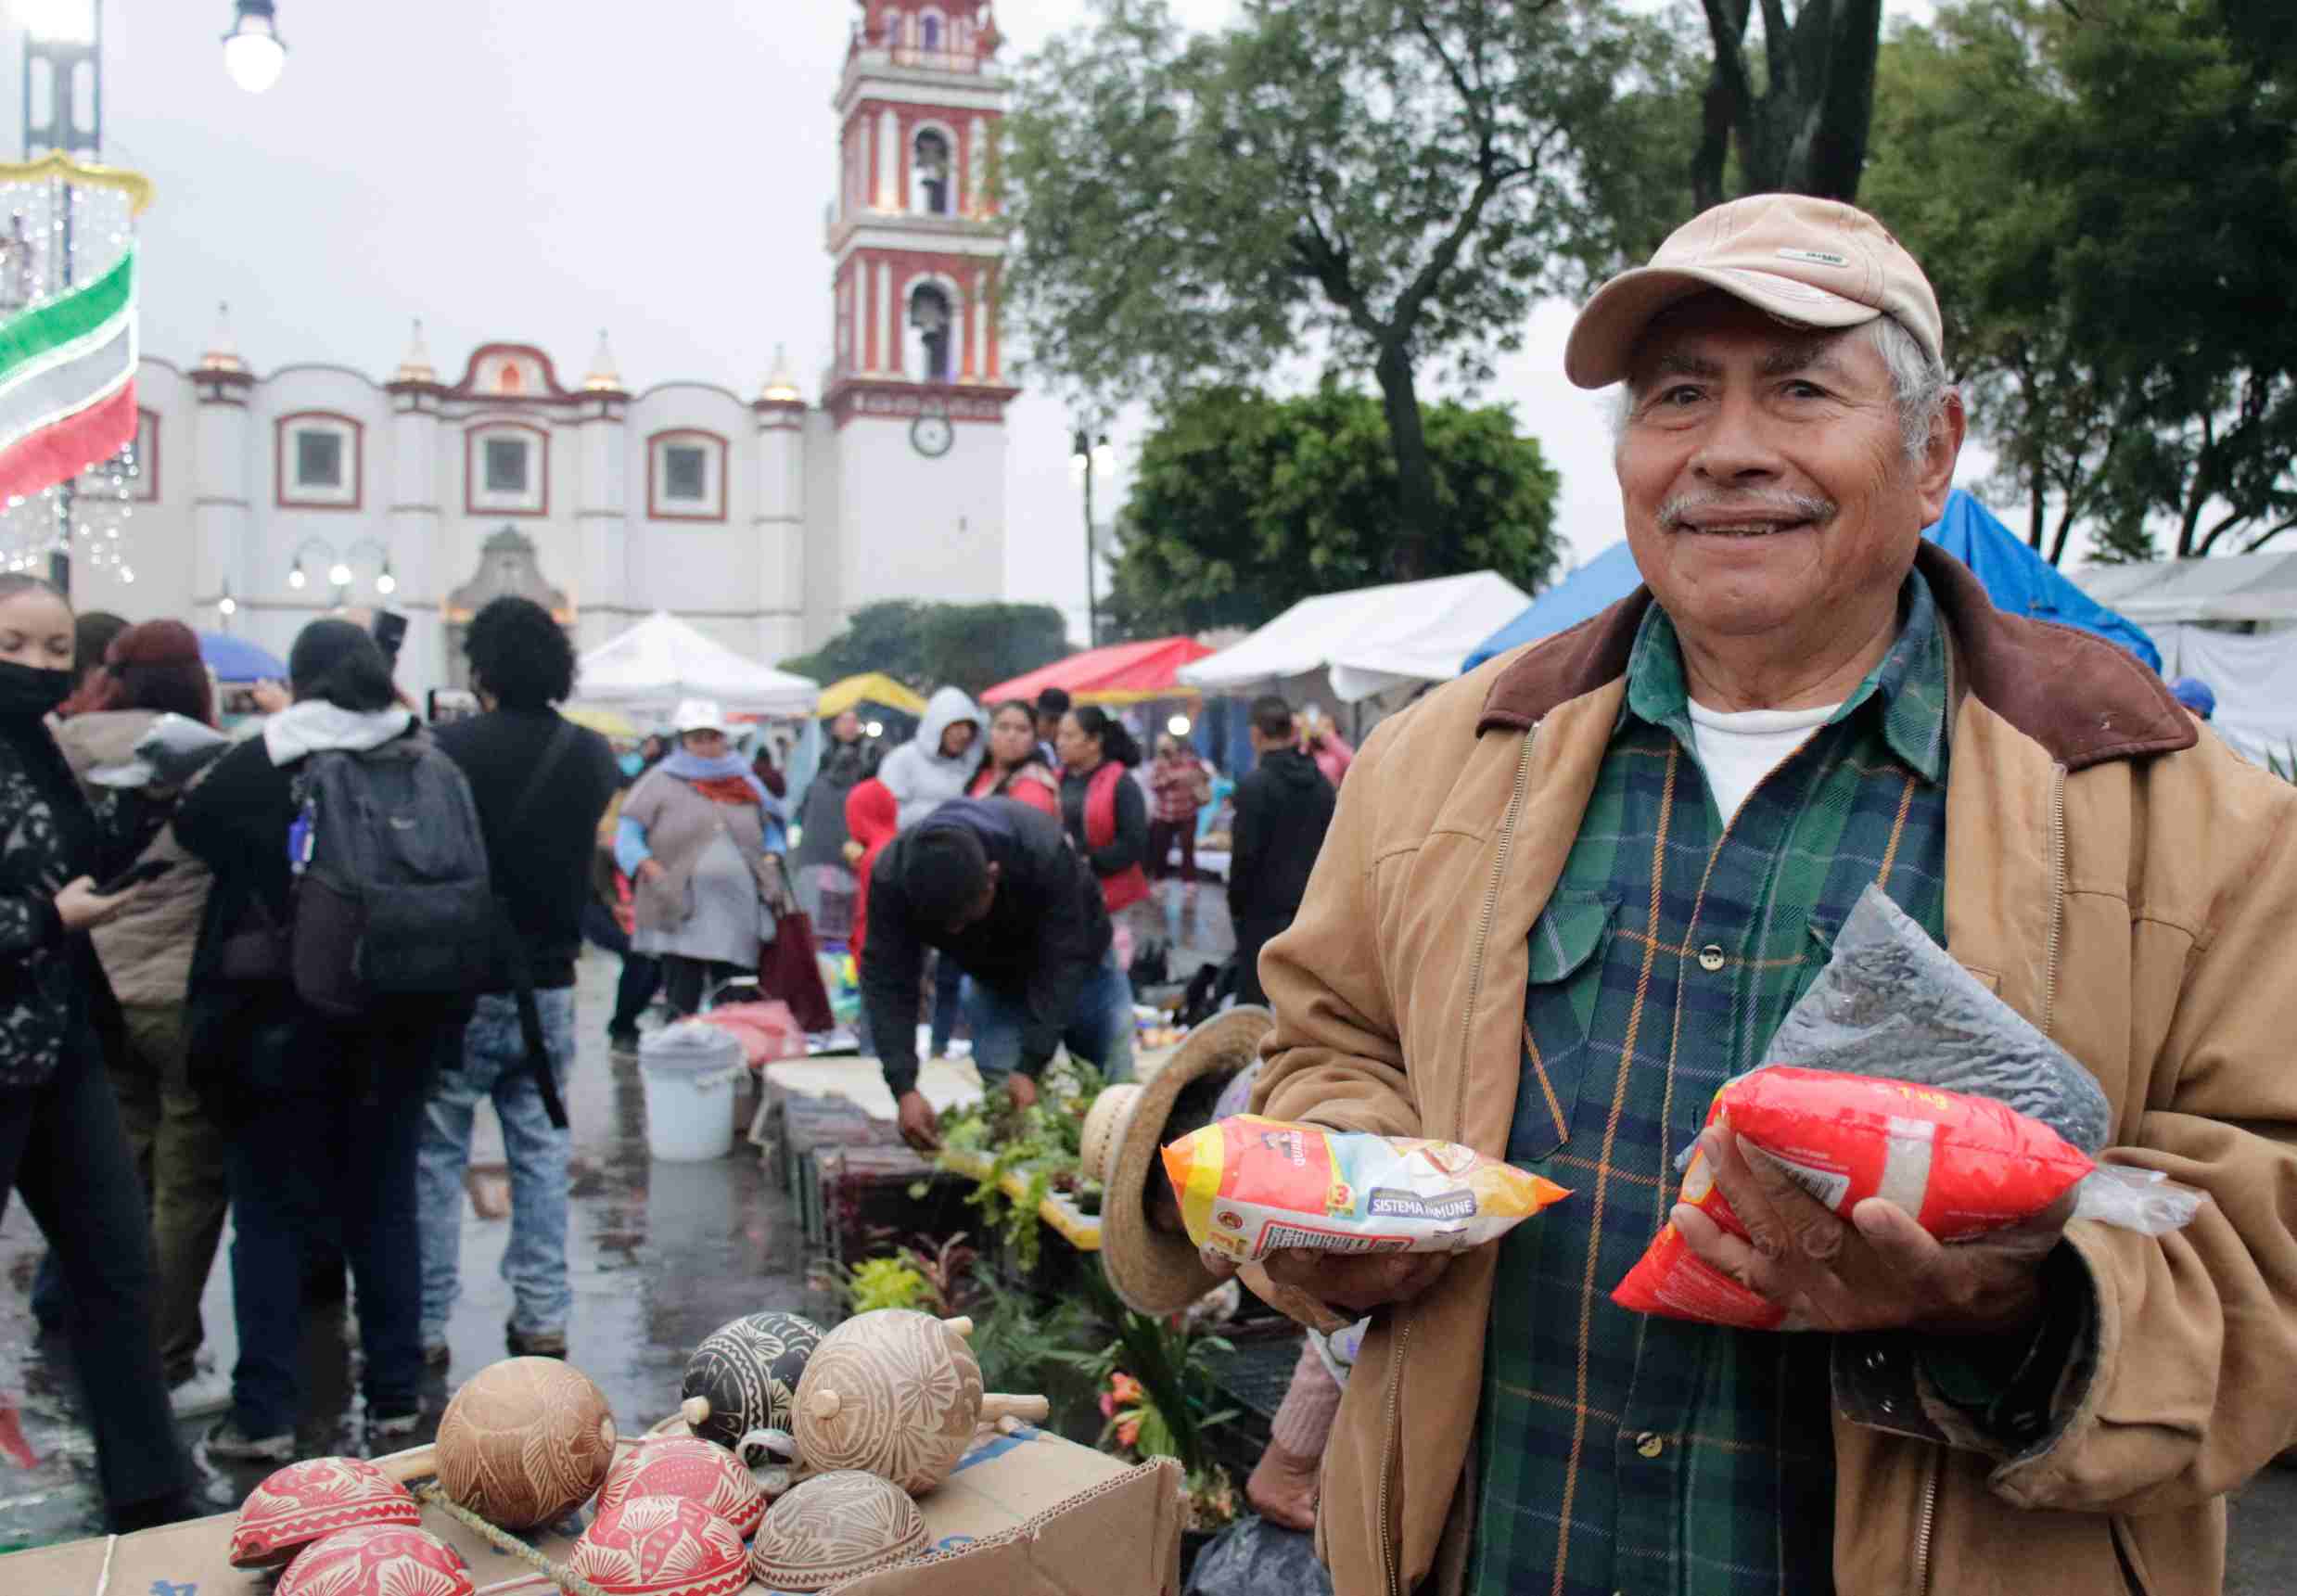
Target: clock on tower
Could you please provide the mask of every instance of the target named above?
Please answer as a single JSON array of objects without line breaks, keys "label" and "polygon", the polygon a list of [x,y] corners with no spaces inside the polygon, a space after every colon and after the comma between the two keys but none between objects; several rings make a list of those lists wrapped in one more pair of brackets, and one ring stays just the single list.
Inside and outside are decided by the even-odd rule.
[{"label": "clock on tower", "polygon": [[835,423],[838,485],[836,545],[827,563],[837,572],[839,609],[894,595],[963,600],[1002,597],[1003,585],[1005,409],[1018,390],[1005,381],[995,300],[1006,232],[988,180],[1008,91],[995,61],[1002,41],[985,0],[861,0],[836,107],[842,121],[837,196],[829,230],[835,338],[823,403]]}]

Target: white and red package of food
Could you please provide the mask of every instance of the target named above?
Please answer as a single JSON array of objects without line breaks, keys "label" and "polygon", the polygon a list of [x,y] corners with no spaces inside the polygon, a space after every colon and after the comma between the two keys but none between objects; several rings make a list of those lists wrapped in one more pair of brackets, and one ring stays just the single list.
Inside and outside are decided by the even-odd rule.
[{"label": "white and red package of food", "polygon": [[1554,1182],[1455,1143],[1333,1130],[1242,1114],[1200,1129],[1162,1148],[1161,1156],[1191,1241],[1241,1264],[1257,1261],[1280,1247],[1352,1253],[1458,1251],[1493,1241],[1525,1219],[1571,1194]]},{"label": "white and red package of food", "polygon": [[[2045,1210],[2099,1168],[2093,1160],[2048,1126],[1993,1100],[1896,1080],[1831,1071],[1772,1066],[1727,1081],[1709,1108],[1707,1124],[1726,1127],[1758,1150],[1802,1189],[1845,1219],[1857,1203],[1878,1195],[1899,1206],[1941,1241],[1956,1241],[2015,1226]],[[1699,1258],[1670,1222],[1613,1293],[1613,1301],[1630,1310],[1761,1330],[1794,1328],[1788,1312]],[[1727,1232],[1744,1238],[1747,1231],[1713,1181],[1703,1154],[1694,1156],[1685,1172],[1679,1201],[1697,1206]]]}]

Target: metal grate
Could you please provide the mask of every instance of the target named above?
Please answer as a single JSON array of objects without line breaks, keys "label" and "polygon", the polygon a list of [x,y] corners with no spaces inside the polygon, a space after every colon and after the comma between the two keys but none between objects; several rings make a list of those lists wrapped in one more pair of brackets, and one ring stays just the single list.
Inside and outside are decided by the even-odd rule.
[{"label": "metal grate", "polygon": [[1213,1378],[1224,1399],[1270,1422],[1288,1390],[1305,1337],[1290,1335],[1274,1338],[1239,1342],[1233,1353],[1218,1363]]}]

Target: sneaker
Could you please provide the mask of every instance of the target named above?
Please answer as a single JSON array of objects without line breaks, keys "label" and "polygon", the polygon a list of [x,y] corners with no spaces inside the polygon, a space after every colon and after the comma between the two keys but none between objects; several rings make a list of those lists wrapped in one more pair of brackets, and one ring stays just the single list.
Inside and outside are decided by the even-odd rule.
[{"label": "sneaker", "polygon": [[296,1437],[292,1431],[260,1436],[249,1436],[241,1425],[236,1414],[229,1414],[210,1429],[205,1436],[205,1448],[211,1456],[236,1461],[286,1462],[292,1461],[296,1453]]},{"label": "sneaker", "polygon": [[505,1322],[505,1347],[513,1356],[529,1356],[564,1360],[568,1352],[567,1335],[563,1330],[534,1332],[522,1332],[512,1322]]},{"label": "sneaker", "polygon": [[427,1343],[423,1348],[423,1361],[427,1369],[438,1372],[444,1372],[450,1367],[452,1360],[451,1347],[442,1341],[435,1343]]},{"label": "sneaker", "polygon": [[189,1379],[172,1384],[170,1396],[172,1412],[179,1420],[211,1418],[227,1413],[232,1406],[231,1382],[227,1374],[219,1371],[197,1373]]},{"label": "sneaker", "polygon": [[618,1056],[637,1056],[640,1052],[641,1038],[638,1029],[632,1028],[627,1030],[609,1029],[607,1037],[610,1052]]}]

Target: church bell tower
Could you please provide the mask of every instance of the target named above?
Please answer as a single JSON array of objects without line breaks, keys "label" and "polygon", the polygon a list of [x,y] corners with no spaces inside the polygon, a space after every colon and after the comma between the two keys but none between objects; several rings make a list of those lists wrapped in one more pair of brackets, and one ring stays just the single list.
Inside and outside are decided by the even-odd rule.
[{"label": "church bell tower", "polygon": [[1008,87],[995,67],[1001,39],[987,0],[856,0],[861,13],[836,104],[842,124],[837,193],[826,240],[833,262],[833,353],[823,401],[836,428],[838,490],[836,550],[828,551],[839,615],[879,597],[990,600],[1003,594],[1005,409],[1018,390],[1005,383],[996,303],[1005,237],[990,179]]}]

